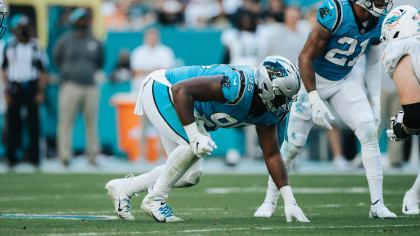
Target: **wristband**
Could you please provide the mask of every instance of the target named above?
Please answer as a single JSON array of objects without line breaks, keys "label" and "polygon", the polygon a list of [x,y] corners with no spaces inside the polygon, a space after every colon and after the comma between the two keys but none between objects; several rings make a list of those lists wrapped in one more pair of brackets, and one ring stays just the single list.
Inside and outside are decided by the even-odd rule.
[{"label": "wristband", "polygon": [[200,134],[196,122],[192,122],[191,124],[184,126],[183,126],[190,141],[191,141],[193,137],[195,137]]},{"label": "wristband", "polygon": [[316,90],[312,90],[314,91],[309,92],[308,95],[310,103],[313,104],[319,101],[320,100],[321,100]]}]

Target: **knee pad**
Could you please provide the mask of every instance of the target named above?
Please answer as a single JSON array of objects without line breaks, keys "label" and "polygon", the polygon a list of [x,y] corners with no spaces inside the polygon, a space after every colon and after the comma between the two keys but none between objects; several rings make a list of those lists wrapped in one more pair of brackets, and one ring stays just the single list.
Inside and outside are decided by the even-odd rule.
[{"label": "knee pad", "polygon": [[377,131],[375,124],[372,120],[371,122],[367,122],[355,129],[355,134],[362,145],[367,143],[374,142],[378,142]]},{"label": "knee pad", "polygon": [[300,152],[300,150],[304,147],[302,146],[297,146],[287,141],[284,141],[281,147],[281,149],[280,151],[283,158],[286,164],[287,163],[292,162],[297,156]]}]

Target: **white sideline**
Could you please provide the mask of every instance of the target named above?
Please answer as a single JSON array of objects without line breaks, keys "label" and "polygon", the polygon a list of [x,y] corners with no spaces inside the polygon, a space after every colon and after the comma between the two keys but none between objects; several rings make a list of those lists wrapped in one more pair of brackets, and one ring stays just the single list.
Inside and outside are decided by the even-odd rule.
[{"label": "white sideline", "polygon": [[305,230],[310,229],[342,229],[365,228],[379,228],[386,227],[384,228],[395,227],[407,227],[420,226],[420,224],[398,224],[396,225],[353,225],[331,226],[321,226],[323,225],[315,226],[296,226],[262,227],[251,227],[229,228],[220,228],[198,229],[185,230],[169,231],[155,231],[143,232],[139,231],[129,232],[99,232],[101,233],[93,232],[81,233],[45,234],[41,234],[47,236],[86,236],[107,235],[126,234],[124,235],[131,234],[150,234],[173,233],[203,233],[207,232],[230,231],[238,231],[261,230],[269,230],[292,229],[298,229],[296,230],[303,229]]}]

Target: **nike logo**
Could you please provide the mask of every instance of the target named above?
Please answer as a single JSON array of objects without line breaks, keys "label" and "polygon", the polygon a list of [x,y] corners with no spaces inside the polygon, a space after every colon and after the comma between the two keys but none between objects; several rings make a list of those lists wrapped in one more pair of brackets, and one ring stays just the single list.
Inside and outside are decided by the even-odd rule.
[{"label": "nike logo", "polygon": [[373,205],[377,204],[380,200],[379,199],[373,203],[371,204]]},{"label": "nike logo", "polygon": [[120,206],[120,199],[119,202],[118,209],[117,209],[120,213],[122,210],[122,208]]},{"label": "nike logo", "polygon": [[328,2],[330,9],[334,9],[334,7],[330,4],[332,3]]},{"label": "nike logo", "polygon": [[406,205],[405,207],[405,211],[408,211],[408,209]]},{"label": "nike logo", "polygon": [[237,85],[238,84],[236,78],[233,83],[233,85]]},{"label": "nike logo", "polygon": [[162,202],[159,204],[164,205],[165,205],[165,202]]}]

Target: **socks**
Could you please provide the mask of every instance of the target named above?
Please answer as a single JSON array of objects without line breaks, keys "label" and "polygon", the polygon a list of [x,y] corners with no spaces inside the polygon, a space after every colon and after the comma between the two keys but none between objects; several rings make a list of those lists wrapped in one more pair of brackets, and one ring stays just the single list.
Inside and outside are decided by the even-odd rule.
[{"label": "socks", "polygon": [[144,174],[134,177],[130,179],[126,182],[125,187],[129,196],[132,196],[141,192],[145,191],[149,188],[153,186],[159,176],[164,170],[165,166],[161,164],[161,166],[156,167],[150,171]]},{"label": "socks", "polygon": [[415,194],[416,197],[419,198],[420,198],[420,172],[416,179],[413,185],[409,191],[410,191]]},{"label": "socks", "polygon": [[383,200],[382,184],[383,182],[383,172],[381,160],[381,156],[379,148],[378,140],[376,134],[376,129],[374,125],[369,123],[367,126],[363,126],[355,131],[356,136],[357,136],[361,143],[362,159],[363,164],[365,169],[370,192],[371,203],[375,203],[379,200]]},{"label": "socks", "polygon": [[279,191],[282,196],[283,200],[284,200],[284,204],[287,205],[294,204],[296,202],[292,192],[291,186],[289,185],[285,186],[283,186]]}]

